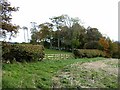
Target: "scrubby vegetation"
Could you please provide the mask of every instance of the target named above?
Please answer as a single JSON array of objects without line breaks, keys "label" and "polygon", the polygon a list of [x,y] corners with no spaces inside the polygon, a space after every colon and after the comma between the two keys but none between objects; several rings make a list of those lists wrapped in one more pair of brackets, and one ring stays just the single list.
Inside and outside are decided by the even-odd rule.
[{"label": "scrubby vegetation", "polygon": [[74,49],[74,54],[76,58],[81,58],[85,57],[89,58],[98,57],[106,57],[105,53],[106,55],[106,53],[102,51],[94,49],[76,49],[75,51]]},{"label": "scrubby vegetation", "polygon": [[42,45],[38,45],[26,44],[12,44],[6,43],[4,42],[2,46],[3,53],[2,51],[3,62],[11,62],[12,64],[13,61],[22,62],[26,61],[27,62],[35,61],[42,60],[44,57],[44,50],[43,52],[44,48]]}]

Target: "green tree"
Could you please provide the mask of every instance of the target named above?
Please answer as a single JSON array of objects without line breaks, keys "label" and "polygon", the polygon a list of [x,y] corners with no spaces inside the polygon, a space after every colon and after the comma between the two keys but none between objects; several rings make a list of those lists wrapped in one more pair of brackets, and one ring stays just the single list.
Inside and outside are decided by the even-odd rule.
[{"label": "green tree", "polygon": [[85,34],[87,34],[86,38],[87,42],[94,41],[98,41],[101,37],[102,39],[102,34],[99,32],[97,28],[93,28],[89,27],[87,29],[87,33]]},{"label": "green tree", "polygon": [[[74,43],[74,47],[81,48],[83,48],[84,44],[85,32],[85,28],[78,23],[74,23],[76,24],[73,24],[72,29],[73,34],[72,35],[72,39]],[[75,46],[75,42],[76,42],[76,45],[78,46]],[[75,41],[75,40],[76,40],[77,41]]]},{"label": "green tree", "polygon": [[38,33],[39,37],[39,40],[44,43],[48,38],[49,36],[49,30],[48,26],[44,23],[40,24],[39,27],[40,29]]},{"label": "green tree", "polygon": [[[62,15],[60,16],[51,18],[52,21],[56,27],[58,31],[57,30],[56,35],[58,35],[57,39],[58,37],[58,48],[60,48],[60,45],[64,45],[65,48],[65,45],[68,45],[68,47],[72,48],[73,51],[73,49],[76,41],[75,40],[73,32],[74,32],[73,27],[72,26],[77,23],[79,23],[80,19],[79,21],[79,18],[72,18],[67,15]],[[78,43],[76,43],[78,46],[79,41],[79,38],[77,41]],[[74,41],[74,45],[73,44]]]},{"label": "green tree", "polygon": [[54,26],[55,26],[58,31],[58,39],[57,37],[58,41],[58,48],[60,51],[60,35],[59,30],[60,32],[61,28],[64,24],[63,25],[64,21],[63,19],[64,19],[63,15],[59,16],[56,16],[49,19],[52,21],[52,22]]},{"label": "green tree", "polygon": [[35,25],[38,23],[34,22],[31,22],[32,28],[30,29],[32,36],[31,34],[31,39],[30,43],[35,44],[36,44],[40,41],[38,41],[39,36],[38,38],[38,32],[37,27],[39,26]]},{"label": "green tree", "polygon": [[53,34],[53,24],[48,22],[44,23],[43,23],[39,25],[40,30],[39,33],[40,36],[43,36],[42,39],[48,39],[50,42],[50,48],[52,48],[53,47],[52,42],[53,36],[52,32]]},{"label": "green tree", "polygon": [[71,47],[73,52],[73,48],[82,48],[84,43],[85,29],[81,24],[80,19],[78,17],[72,18],[67,15],[63,15],[64,19],[63,18],[64,22],[64,26],[67,26],[69,28],[67,32],[68,32],[67,38],[68,37],[70,37],[68,41],[71,43]]},{"label": "green tree", "polygon": [[69,49],[71,45],[71,38],[72,40],[71,36],[71,34],[72,36],[71,31],[68,27],[69,26],[65,26],[61,28],[60,36],[61,40],[61,44],[62,48],[67,49]]},{"label": "green tree", "polygon": [[115,58],[119,58],[119,54],[120,56],[119,52],[120,48],[118,47],[120,47],[119,42],[117,42],[111,41],[110,38],[108,42],[109,44],[109,48],[108,48],[112,57]]},{"label": "green tree", "polygon": [[88,42],[84,44],[84,48],[87,49],[100,49],[101,51],[102,48],[98,41],[90,41],[92,42]]}]

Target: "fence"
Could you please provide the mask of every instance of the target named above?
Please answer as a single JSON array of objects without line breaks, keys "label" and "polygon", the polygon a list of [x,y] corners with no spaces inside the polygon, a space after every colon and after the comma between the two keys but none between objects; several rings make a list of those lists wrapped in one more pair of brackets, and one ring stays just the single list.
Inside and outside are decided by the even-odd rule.
[{"label": "fence", "polygon": [[67,59],[74,58],[74,55],[72,54],[45,54],[45,55],[44,59],[49,60],[62,60]]}]

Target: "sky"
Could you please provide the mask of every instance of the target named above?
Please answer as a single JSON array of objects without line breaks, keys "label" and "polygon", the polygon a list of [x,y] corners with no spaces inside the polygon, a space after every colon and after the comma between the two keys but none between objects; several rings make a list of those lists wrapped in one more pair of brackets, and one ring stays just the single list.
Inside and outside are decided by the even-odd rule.
[{"label": "sky", "polygon": [[[30,22],[35,22],[38,24],[51,21],[48,19],[54,16],[58,16],[64,14],[66,14],[71,17],[79,17],[85,27],[92,26],[90,27],[96,28],[104,35],[106,35],[110,37],[110,39],[115,41],[118,40],[118,1],[120,0],[7,0],[10,1],[12,6],[20,7],[19,10],[20,11],[14,12],[12,14],[13,16],[12,23],[18,25],[23,26],[27,26],[29,29],[29,31],[31,26]],[[18,35],[17,33],[17,38],[12,38],[12,42],[25,42],[24,37],[23,31],[24,30],[20,29]],[[29,36],[30,38],[30,35]]]}]

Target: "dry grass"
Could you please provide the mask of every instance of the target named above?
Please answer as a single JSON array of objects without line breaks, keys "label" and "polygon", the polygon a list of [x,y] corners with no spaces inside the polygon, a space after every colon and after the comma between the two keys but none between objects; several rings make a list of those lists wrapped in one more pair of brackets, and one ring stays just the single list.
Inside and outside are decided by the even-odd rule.
[{"label": "dry grass", "polygon": [[[53,80],[56,86],[53,87],[73,87],[90,88],[117,88],[117,84],[118,80],[117,81],[118,75],[118,60],[116,59],[107,59],[105,60],[98,61],[94,62],[90,62],[84,63],[83,64],[78,62],[74,64],[70,64],[72,65],[66,67],[62,70],[58,71],[57,75],[53,78]],[[54,79],[55,77],[55,81]]]}]

